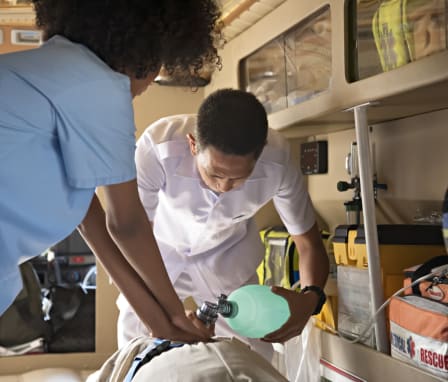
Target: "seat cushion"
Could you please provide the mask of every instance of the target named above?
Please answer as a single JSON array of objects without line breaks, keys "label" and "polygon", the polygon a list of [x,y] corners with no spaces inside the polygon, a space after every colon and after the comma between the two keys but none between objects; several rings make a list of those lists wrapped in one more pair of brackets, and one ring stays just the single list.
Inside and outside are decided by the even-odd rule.
[{"label": "seat cushion", "polygon": [[31,371],[20,374],[0,376],[0,382],[83,382],[84,378],[82,377],[81,372],[72,369],[62,368],[45,368]]}]

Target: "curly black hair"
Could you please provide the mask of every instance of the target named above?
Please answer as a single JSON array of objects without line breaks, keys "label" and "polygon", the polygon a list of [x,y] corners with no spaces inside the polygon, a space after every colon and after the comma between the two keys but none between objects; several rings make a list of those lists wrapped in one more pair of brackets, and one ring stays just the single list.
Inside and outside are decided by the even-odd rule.
[{"label": "curly black hair", "polygon": [[218,90],[212,93],[204,100],[199,109],[197,119],[198,117],[195,133],[198,149],[203,150],[211,146],[226,154],[233,155],[247,155],[253,153],[256,160],[261,153],[266,143],[268,130],[268,123],[266,111],[263,106],[253,94],[240,90],[227,88]]},{"label": "curly black hair", "polygon": [[162,64],[169,73],[176,71],[192,73],[199,73],[204,66],[213,68],[222,66],[216,47],[223,40],[218,25],[220,10],[215,0],[33,0],[36,16],[36,24],[43,32],[45,41],[55,35],[61,35],[76,43],[80,43],[86,46],[113,69],[137,78],[144,78],[149,73],[158,70]]}]

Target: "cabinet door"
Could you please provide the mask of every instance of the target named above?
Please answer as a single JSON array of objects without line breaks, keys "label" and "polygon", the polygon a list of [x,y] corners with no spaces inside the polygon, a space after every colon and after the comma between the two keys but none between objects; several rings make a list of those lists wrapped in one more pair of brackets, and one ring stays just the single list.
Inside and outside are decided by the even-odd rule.
[{"label": "cabinet door", "polygon": [[287,96],[288,106],[296,105],[329,88],[330,87],[332,59],[331,54],[331,27],[330,8],[326,6],[302,22],[285,35],[285,57],[287,88]]},{"label": "cabinet door", "polygon": [[240,87],[247,91],[252,92],[263,104],[268,114],[283,110],[311,98],[329,88],[332,74],[331,39],[331,25],[330,8],[328,5],[323,7],[253,53],[240,61]]},{"label": "cabinet door", "polygon": [[286,92],[284,36],[282,35],[267,44],[246,58],[242,60],[240,67],[241,87],[245,90],[254,94],[263,105],[268,114],[274,112],[287,108]]},{"label": "cabinet door", "polygon": [[348,4],[349,46],[349,80],[352,82],[394,69],[447,49],[446,27],[447,23],[446,15],[447,13],[445,0],[393,0],[383,1],[361,0],[349,0]]}]

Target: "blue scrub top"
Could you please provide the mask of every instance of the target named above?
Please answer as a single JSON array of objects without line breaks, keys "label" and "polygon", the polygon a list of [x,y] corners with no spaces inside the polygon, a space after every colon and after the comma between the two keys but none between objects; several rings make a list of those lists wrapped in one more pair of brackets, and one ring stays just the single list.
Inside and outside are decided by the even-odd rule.
[{"label": "blue scrub top", "polygon": [[129,78],[112,70],[87,48],[56,35],[37,49],[0,56],[0,283],[2,290],[0,294],[0,314],[8,307],[22,287],[18,264],[45,251],[49,247],[69,235],[84,218],[97,186],[124,182],[135,179],[135,129]]}]

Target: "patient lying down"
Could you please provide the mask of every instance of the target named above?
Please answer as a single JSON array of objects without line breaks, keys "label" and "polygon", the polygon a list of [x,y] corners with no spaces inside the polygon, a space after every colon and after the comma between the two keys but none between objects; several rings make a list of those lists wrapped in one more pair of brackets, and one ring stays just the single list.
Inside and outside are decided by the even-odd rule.
[{"label": "patient lying down", "polygon": [[[146,382],[153,381],[176,382],[216,382],[239,381],[288,382],[269,362],[252,350],[245,344],[234,338],[220,338],[213,342],[180,345],[148,337],[137,337],[115,353],[104,363],[101,369],[89,376],[86,382]],[[140,363],[143,358],[147,362]]]},{"label": "patient lying down", "polygon": [[115,353],[104,363],[100,370],[89,376],[86,382],[147,382],[152,381],[175,382],[223,382],[232,381],[259,382],[288,382],[269,362],[252,350],[245,344],[234,338],[219,338],[212,342],[180,345],[148,337],[137,337]]}]

